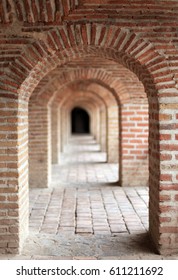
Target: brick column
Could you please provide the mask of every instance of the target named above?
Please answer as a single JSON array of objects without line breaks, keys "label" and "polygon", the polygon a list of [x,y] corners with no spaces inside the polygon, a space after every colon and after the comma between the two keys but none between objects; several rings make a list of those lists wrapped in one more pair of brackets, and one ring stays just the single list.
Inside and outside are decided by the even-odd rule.
[{"label": "brick column", "polygon": [[90,134],[94,136],[95,138],[94,125],[94,114],[92,109],[90,116]]},{"label": "brick column", "polygon": [[59,107],[57,106],[52,106],[51,109],[51,142],[52,160],[52,164],[58,164],[59,162],[60,144],[60,116]]},{"label": "brick column", "polygon": [[51,177],[51,142],[50,144],[51,136],[51,131],[50,124],[51,126],[50,115],[50,107],[46,104],[39,104],[32,101],[29,105],[29,183],[30,187],[45,188],[49,186]]},{"label": "brick column", "polygon": [[157,249],[161,254],[172,254],[178,252],[178,167],[177,163],[178,157],[178,106],[175,102],[170,104],[160,104],[156,111],[156,106],[152,107],[152,112],[151,116],[152,120],[150,126],[150,202],[149,206],[150,226],[150,234]]},{"label": "brick column", "polygon": [[98,111],[94,110],[92,112],[92,124],[91,129],[92,127],[91,132],[92,130],[92,135],[93,135],[95,140],[97,141],[99,140],[98,137],[98,117],[97,112]]},{"label": "brick column", "polygon": [[120,153],[119,168],[120,172],[119,177],[120,184],[123,186],[137,186],[139,185],[144,186],[148,185],[148,105],[142,104],[125,104],[121,106],[120,117]]},{"label": "brick column", "polygon": [[107,161],[110,163],[116,163],[118,162],[118,158],[119,140],[118,142],[119,136],[119,130],[118,115],[119,115],[117,106],[111,106],[113,107],[108,107],[107,112]]},{"label": "brick column", "polygon": [[100,129],[100,136],[101,150],[102,152],[106,152],[106,112],[105,108],[102,108],[100,111],[100,118],[101,122]]},{"label": "brick column", "polygon": [[20,252],[23,242],[28,233],[28,107],[26,103],[1,98],[0,101],[0,174],[0,253],[11,253],[15,254]]},{"label": "brick column", "polygon": [[67,145],[67,139],[68,139],[67,135],[68,129],[68,125],[67,120],[68,122],[66,108],[62,108],[61,111],[61,123],[60,121],[61,129],[61,150],[63,153],[66,143]]},{"label": "brick column", "polygon": [[101,144],[100,139],[101,141],[100,134],[100,128],[101,124],[100,113],[99,109],[96,109],[95,112],[95,119],[96,133],[96,140],[98,144]]}]

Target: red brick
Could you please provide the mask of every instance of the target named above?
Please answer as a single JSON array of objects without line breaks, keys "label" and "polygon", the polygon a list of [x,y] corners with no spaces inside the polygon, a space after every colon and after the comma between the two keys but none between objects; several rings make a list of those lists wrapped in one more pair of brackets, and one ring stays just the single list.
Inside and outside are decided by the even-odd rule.
[{"label": "red brick", "polygon": [[159,114],[159,120],[162,121],[168,120],[172,120],[172,115],[170,114]]},{"label": "red brick", "polygon": [[[177,97],[176,86],[178,78],[177,71],[178,64],[177,37],[177,30],[178,4],[174,0],[174,9],[171,1],[148,1],[143,5],[140,0],[133,0],[131,5],[129,0],[114,1],[100,0],[66,1],[36,1],[18,1],[12,6],[12,1],[8,1],[8,5],[2,4],[0,8],[2,29],[0,41],[1,45],[0,63],[1,89],[1,97],[11,100],[27,100],[31,96],[48,103],[53,97],[54,92],[59,91],[58,102],[61,102],[62,98],[71,99],[72,105],[72,94],[67,95],[67,86],[79,81],[74,87],[76,91],[81,88],[86,97],[91,90],[93,98],[85,99],[85,105],[100,108],[100,101],[108,108],[108,104],[116,99],[121,108],[121,116],[120,121],[121,129],[120,142],[121,150],[120,165],[121,169],[128,171],[128,167],[137,168],[137,175],[131,177],[130,182],[145,174],[139,173],[146,161],[142,155],[147,155],[148,151],[147,141],[148,137],[147,111],[144,102],[149,102],[150,130],[149,142],[150,146],[150,194],[153,194],[154,198],[150,205],[150,231],[156,244],[171,244],[173,249],[177,231],[174,227],[161,228],[163,232],[162,236],[158,235],[159,225],[157,217],[159,213],[155,211],[160,205],[158,200],[160,188],[170,190],[171,200],[178,199],[171,192],[177,190],[177,185],[167,182],[172,180],[172,175],[168,174],[160,175],[160,161],[178,159],[178,143],[178,134],[172,133],[178,129],[176,121],[170,123],[174,116],[170,113],[165,113],[164,109],[177,111],[178,106],[175,101]],[[0,106],[2,114],[0,118],[1,176],[7,176],[6,180],[2,177],[0,183],[10,187],[1,189],[1,198],[8,197],[7,203],[18,198],[19,186],[24,185],[24,177],[27,173],[23,166],[27,160],[26,137],[22,133],[28,129],[22,115],[8,117],[9,111],[4,111],[4,107],[10,107],[7,100]],[[113,124],[108,125],[112,133],[109,133],[109,150],[111,153],[111,143],[116,146],[118,133],[115,129],[117,125]],[[47,157],[40,158],[40,142],[38,138],[34,143],[37,147],[36,156],[40,162],[47,162]],[[14,252],[13,247],[19,246],[11,240],[6,246],[13,248],[9,251]],[[175,163],[167,167],[177,173]],[[171,239],[166,237],[164,233],[175,233]],[[38,120],[44,129],[47,123]],[[23,109],[23,105],[18,104],[18,110]],[[43,141],[45,141],[45,135],[40,131]],[[18,22],[22,23],[16,28],[14,24]],[[172,144],[161,144],[166,140]],[[123,143],[133,143],[124,147]],[[11,103],[12,107],[16,108],[16,104]],[[61,129],[63,138],[65,132]],[[174,211],[171,207],[171,217]],[[128,109],[124,112],[124,105]],[[167,197],[160,196],[163,200]],[[89,83],[93,83],[90,89]],[[159,154],[159,148],[163,153]],[[133,104],[139,102],[144,104]],[[38,126],[33,128],[38,130]],[[114,152],[119,150],[114,148]],[[159,181],[160,177],[163,182]]]},{"label": "red brick", "polygon": [[172,181],[172,175],[170,174],[161,174],[160,176],[160,180],[163,181]]},{"label": "red brick", "polygon": [[162,150],[165,151],[178,151],[178,145],[176,144],[161,144],[160,147],[161,152]]},{"label": "red brick", "polygon": [[4,196],[0,195],[0,201],[5,201],[6,200],[6,196]]},{"label": "red brick", "polygon": [[159,219],[161,223],[171,222],[171,217],[160,217]]},{"label": "red brick", "polygon": [[171,200],[171,196],[169,195],[160,195],[159,199],[161,200],[159,201],[170,201]]},{"label": "red brick", "polygon": [[160,160],[164,161],[165,160],[171,160],[172,159],[172,155],[168,154],[161,154],[160,156]]},{"label": "red brick", "polygon": [[169,134],[160,134],[160,140],[171,140],[171,137],[173,137]]}]

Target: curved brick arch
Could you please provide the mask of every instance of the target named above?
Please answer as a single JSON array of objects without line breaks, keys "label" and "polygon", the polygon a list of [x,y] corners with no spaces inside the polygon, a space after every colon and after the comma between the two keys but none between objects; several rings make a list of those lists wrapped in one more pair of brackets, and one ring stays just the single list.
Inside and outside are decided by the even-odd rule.
[{"label": "curved brick arch", "polygon": [[[175,190],[178,179],[175,163],[176,157],[176,134],[172,127],[177,127],[177,120],[176,113],[177,108],[173,102],[177,96],[177,92],[173,75],[176,70],[170,70],[167,60],[155,50],[153,45],[147,41],[141,39],[136,35],[128,30],[110,26],[104,28],[105,25],[97,24],[89,25],[89,32],[88,25],[71,25],[68,30],[69,36],[66,35],[64,26],[56,33],[59,34],[59,43],[55,42],[55,34],[53,35],[51,31],[42,39],[29,46],[20,58],[17,58],[15,63],[12,63],[11,67],[3,78],[4,82],[3,90],[0,96],[14,98],[18,97],[28,100],[30,95],[38,84],[40,80],[57,66],[62,64],[75,58],[79,59],[83,55],[94,53],[98,56],[117,61],[135,73],[139,78],[145,87],[148,96],[150,107],[150,136],[149,140],[150,144],[150,218],[150,233],[155,244],[158,250],[163,252],[167,250],[172,251],[176,250],[177,229],[176,216],[172,217],[172,212],[176,210],[177,197],[164,195],[170,189]],[[16,117],[21,125],[24,121],[23,116],[24,112],[20,110],[16,103],[14,103]],[[27,145],[22,135],[18,144],[19,138],[14,145],[18,148],[18,152]],[[19,192],[23,193],[24,180],[22,172],[23,168],[19,169],[21,172],[21,180],[18,186]],[[6,103],[4,106],[11,108],[12,103]],[[20,163],[19,154],[16,153],[17,162]],[[166,102],[158,106],[158,93],[160,103]],[[167,155],[168,161],[163,162]],[[169,124],[173,119],[173,126]],[[27,166],[24,173],[26,174]],[[166,76],[166,84],[164,80]]]},{"label": "curved brick arch", "polygon": [[58,99],[60,106],[70,97],[71,98],[70,96],[73,91],[74,94],[78,94],[78,92],[83,95],[83,98],[87,97],[87,93],[92,94],[92,98],[96,100],[97,98],[98,100],[100,99],[102,103],[106,106],[117,105],[117,100],[115,99],[110,91],[102,85],[98,84],[95,80],[86,80],[87,82],[87,84],[83,83],[81,87],[80,84],[81,86],[82,77],[80,77],[80,80],[76,80],[75,75],[74,78],[74,83],[72,84],[70,83],[66,85],[66,84],[60,88],[59,89],[57,93],[55,99],[55,103]]},{"label": "curved brick arch", "polygon": [[74,104],[68,104],[68,108],[67,106],[66,108],[68,115],[68,120],[71,126],[72,119],[71,118],[72,110],[77,107],[79,107],[87,112],[89,116],[90,120],[90,128],[89,130],[91,135],[95,136],[96,134],[96,132],[95,131],[98,124],[96,124],[96,120],[94,123],[94,116],[96,116],[96,112],[98,108],[94,102],[93,104],[91,100],[79,100]]},{"label": "curved brick arch", "polygon": [[[79,100],[86,102],[90,101],[90,102],[97,107],[106,106],[105,100],[103,99],[98,95],[94,92],[89,90],[81,90],[74,92],[69,90],[67,93],[63,94],[62,99],[60,104],[60,108],[61,107],[65,106],[64,107],[68,106],[69,103],[71,106],[75,106],[76,102],[77,104]],[[71,93],[73,93],[72,97],[71,94]]]},{"label": "curved brick arch", "polygon": [[83,90],[73,91],[73,90],[69,88],[68,91],[64,90],[62,98],[59,107],[60,105],[60,109],[63,110],[69,114],[69,113],[72,109],[73,108],[81,104],[84,104],[86,107],[90,105],[91,108],[96,111],[97,110],[105,110],[106,112],[107,106],[105,100],[98,94],[95,92],[88,90]]},{"label": "curved brick arch", "polygon": [[[21,67],[20,68],[17,60],[15,66],[12,67],[13,71],[18,68],[21,73],[18,77],[18,81],[8,81],[8,77],[5,81],[11,85],[5,87],[9,94],[14,95],[17,90],[19,95],[28,97],[42,78],[46,75],[58,65],[60,65],[73,58],[79,57],[83,54],[88,55],[86,54],[94,53],[101,57],[112,59],[119,62],[132,71],[137,75],[144,85],[146,90],[150,92],[151,87],[157,83],[155,80],[153,83],[154,77],[162,79],[167,73],[170,73],[167,62],[164,57],[157,52],[152,44],[140,38],[128,29],[119,28],[115,26],[106,26],[102,24],[92,24],[86,25],[71,25],[55,29],[47,33],[45,39],[37,42],[27,48],[23,55],[23,59],[20,63]],[[154,74],[155,69],[163,69],[155,75]],[[159,88],[164,88],[165,84],[161,84]],[[172,77],[170,77],[169,81],[172,81]],[[154,88],[151,91],[153,92]]]},{"label": "curved brick arch", "polygon": [[[60,98],[60,107],[65,106],[65,102],[70,103],[73,107],[78,102],[79,98],[83,98],[84,101],[87,102],[89,95],[94,105],[101,111],[96,113],[97,125],[95,130],[93,127],[93,134],[97,140],[101,145],[102,151],[106,151],[107,157],[108,162],[118,162],[118,147],[119,149],[118,140],[119,136],[118,127],[118,106],[117,101],[111,92],[106,88],[95,82],[95,80],[89,81],[91,80],[87,80],[87,85],[80,84],[78,86],[78,81],[71,85],[68,85],[69,90],[67,92],[66,87],[61,89],[62,92],[59,94]],[[63,141],[63,147],[68,138],[67,135]],[[65,134],[65,128],[64,126],[62,134]],[[83,80],[80,77],[79,83]],[[62,99],[62,94],[64,95],[63,100]],[[83,89],[81,92],[81,88]]]},{"label": "curved brick arch", "polygon": [[[154,217],[154,213],[159,213],[160,201],[155,199],[155,192],[159,197],[158,190],[162,179],[167,178],[171,180],[172,176],[160,176],[160,172],[162,175],[167,175],[164,168],[160,171],[160,156],[159,149],[160,145],[159,140],[159,117],[158,94],[159,91],[159,98],[163,96],[170,86],[170,90],[175,87],[175,84],[167,62],[163,55],[159,54],[151,43],[140,38],[130,31],[110,26],[107,34],[110,34],[112,40],[104,40],[107,36],[104,31],[100,32],[104,26],[95,24],[91,26],[91,30],[94,30],[89,41],[88,36],[84,36],[85,32],[80,33],[83,27],[76,33],[77,35],[73,38],[71,34],[72,26],[69,32],[70,44],[66,37],[64,29],[58,30],[58,35],[60,32],[59,42],[54,43],[55,34],[48,33],[44,48],[48,50],[49,53],[44,55],[42,51],[39,57],[40,62],[34,67],[32,72],[19,89],[19,94],[28,99],[31,93],[42,78],[59,65],[63,65],[67,62],[73,59],[78,59],[83,55],[94,54],[102,58],[102,57],[113,60],[123,65],[135,73],[143,84],[147,93],[150,106],[150,130],[149,145],[150,151],[149,156],[150,158],[149,175],[150,195],[150,216]],[[150,233],[158,249],[158,241],[161,233],[159,216],[158,216],[150,221]],[[166,75],[169,86],[163,82]],[[118,82],[113,82],[112,86],[115,87]],[[100,31],[97,34],[97,25]],[[42,59],[46,55],[46,60]],[[63,43],[60,45],[61,39]]]},{"label": "curved brick arch", "polygon": [[[79,84],[79,88],[84,88],[87,90],[90,86],[91,84],[95,84],[103,88],[105,91],[110,92],[110,98],[108,94],[107,102],[113,103],[114,102],[119,102],[118,98],[122,98],[122,94],[125,98],[128,98],[128,94],[123,90],[124,87],[120,81],[117,82],[117,87],[113,88],[112,89],[112,84],[116,84],[116,82],[112,76],[105,71],[101,69],[97,70],[97,71],[93,69],[92,70],[88,69],[76,69],[58,77],[54,80],[50,81],[50,82],[45,89],[38,94],[36,92],[34,93],[36,100],[37,98],[50,99],[52,96],[54,91],[59,93],[63,91],[65,87],[70,87],[71,83],[72,85],[73,83],[74,91],[77,86],[75,86],[76,83]],[[119,91],[119,95],[116,94],[115,90]],[[51,87],[52,84],[52,89]]]},{"label": "curved brick arch", "polygon": [[91,111],[95,108],[94,104],[90,103],[91,102],[84,100],[86,101],[80,100],[74,104],[70,104],[69,108],[68,106],[67,109],[69,113],[76,107],[81,107],[82,109],[86,110],[88,114],[91,114]]},{"label": "curved brick arch", "polygon": [[[65,111],[68,116],[69,119],[72,111],[75,107],[79,107],[83,109],[87,112],[90,117],[92,124],[93,122],[93,115],[98,108],[98,107],[95,102],[92,102],[94,101],[88,98],[84,99],[80,98],[82,99],[78,99],[75,103],[73,102],[71,102],[64,104],[64,106],[60,109]],[[93,133],[93,129],[92,127],[92,131]],[[65,133],[65,131],[62,132]],[[63,124],[63,121],[62,122]]]},{"label": "curved brick arch", "polygon": [[[71,127],[71,119],[70,117],[72,109],[78,106],[83,108],[88,111],[91,120],[90,127],[91,128],[90,133],[93,135],[100,145],[102,151],[106,152],[106,153],[108,160],[110,160],[112,155],[111,154],[111,147],[113,150],[113,145],[112,148],[109,141],[107,141],[108,137],[107,133],[109,128],[112,124],[113,123],[109,122],[110,119],[106,117],[108,108],[105,103],[103,99],[94,92],[88,91],[80,91],[72,94],[72,98],[69,98],[69,96],[65,96],[64,102],[60,105],[61,114],[63,117],[62,124],[64,124],[68,123],[68,127]],[[63,125],[62,132],[63,137],[62,138],[62,145],[65,146],[65,142],[66,143],[69,136],[66,130],[66,125]],[[117,155],[116,151],[115,154]],[[118,149],[118,144],[117,147]]]}]

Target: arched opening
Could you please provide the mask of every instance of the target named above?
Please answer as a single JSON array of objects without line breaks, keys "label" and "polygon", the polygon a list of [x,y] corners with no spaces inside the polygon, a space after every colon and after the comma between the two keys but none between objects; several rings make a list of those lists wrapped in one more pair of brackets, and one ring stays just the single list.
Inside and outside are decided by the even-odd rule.
[{"label": "arched opening", "polygon": [[[172,182],[177,183],[177,178],[174,173],[175,166],[170,165],[175,147],[176,146],[171,146],[172,155],[168,156],[168,152],[170,151],[170,146],[164,142],[167,136],[165,132],[170,127],[170,123],[163,123],[167,120],[169,121],[173,119],[175,120],[175,112],[173,113],[168,110],[177,109],[173,102],[166,104],[165,97],[167,92],[170,92],[168,87],[164,93],[164,82],[158,82],[156,79],[156,75],[160,74],[160,81],[164,71],[160,71],[160,58],[162,63],[162,57],[152,48],[152,44],[142,41],[139,41],[139,47],[137,43],[137,38],[133,32],[133,34],[129,33],[125,34],[124,31],[120,31],[120,36],[115,36],[116,29],[114,29],[113,40],[106,40],[107,44],[106,47],[109,46],[116,48],[116,54],[114,54],[113,58],[120,62],[125,66],[126,64],[129,69],[134,71],[143,83],[145,90],[148,94],[149,108],[149,168],[150,203],[149,205],[150,215],[150,227],[149,231],[153,241],[160,252],[165,250],[171,252],[171,251],[175,244],[174,240],[177,238],[177,225],[169,227],[166,223],[170,221],[170,217],[164,215],[165,211],[168,216],[167,209],[175,210],[170,207],[170,203],[175,204],[176,196],[173,202],[173,196],[168,197],[165,193],[171,189],[175,190],[175,187]],[[8,184],[15,184],[15,186],[11,193],[16,192],[20,198],[20,202],[19,205],[28,205],[23,200],[22,204],[22,198],[27,197],[27,190],[28,182],[27,184],[28,167],[27,146],[28,142],[24,136],[27,134],[28,126],[24,126],[27,122],[27,108],[24,109],[25,105],[24,100],[19,98],[20,106],[14,107],[18,105],[17,102],[12,103],[5,100],[3,106],[6,106],[6,112],[9,107],[8,118],[10,123],[15,112],[17,117],[18,123],[15,128],[16,134],[8,138],[7,147],[16,147],[13,151],[15,160],[17,161],[20,167],[14,173],[14,167],[18,164],[12,165],[10,155],[8,159],[10,163],[8,167],[8,172],[10,172],[10,167],[13,171],[13,173],[9,174],[11,179],[12,174],[16,180],[15,182],[8,182]],[[41,96],[42,96],[39,90],[40,83],[39,82],[41,77],[41,84],[44,88],[43,82],[48,81],[46,76],[42,81],[42,76],[56,66],[56,72],[58,76],[61,72],[58,65],[60,58],[54,55],[50,66],[50,59],[44,61],[42,70],[40,62],[31,74],[32,74],[33,80],[35,78],[33,85],[39,85],[34,92],[34,97],[35,95],[39,101]],[[46,87],[44,95],[41,99],[41,103],[40,106],[45,108],[40,108],[41,112],[38,122],[41,126],[41,127],[46,129],[46,141],[44,151],[49,151],[48,145],[50,141],[49,133],[50,129],[49,116],[50,116],[49,107],[51,105],[50,101],[46,104],[44,104],[44,100],[52,99],[52,95],[55,94],[55,87],[51,91]],[[121,85],[116,82],[119,73],[124,73],[121,67],[114,78],[108,80],[107,83],[111,88],[115,88],[121,100],[127,100],[128,90],[121,92]],[[20,223],[18,234],[22,240],[25,235],[21,229],[27,230],[28,222],[26,218],[26,226],[24,226],[24,218],[22,218],[22,214],[26,215],[25,218],[27,217],[27,211],[20,208],[16,205],[18,212],[18,216]],[[17,92],[21,94],[24,99],[28,97],[26,94],[32,92],[32,85],[30,75],[29,76],[21,87]],[[46,163],[46,177],[48,176],[49,170],[50,155],[47,154],[45,165]],[[129,133],[135,131],[142,125],[134,123],[132,130],[130,129]],[[98,33],[97,33],[98,38],[94,42],[102,42],[103,38],[108,38],[104,36],[102,31],[100,39]],[[127,108],[122,108],[121,114],[123,112],[128,116]],[[133,161],[131,155],[128,155],[127,159],[131,164]],[[69,191],[69,196],[66,200],[71,202],[70,191],[72,190],[67,190],[65,194]],[[123,34],[125,37],[124,41],[120,44],[115,38],[118,40],[123,38]],[[97,48],[98,55],[102,56],[102,49]],[[127,118],[123,118],[126,128],[128,125]],[[86,59],[88,62],[89,58],[88,54],[91,50],[89,49],[86,54]],[[47,116],[44,122],[42,122],[41,117],[43,115]],[[58,43],[51,43],[54,50]],[[122,138],[126,143],[127,139],[123,139],[124,131],[121,127],[122,131]],[[2,172],[3,176],[7,176],[9,173],[5,173],[3,168]],[[97,196],[98,192],[97,191],[93,194],[94,199]],[[4,136],[7,132],[7,127],[4,127]],[[61,79],[67,80],[65,73]],[[41,163],[41,155],[36,162]],[[163,162],[165,158],[171,160],[168,162]],[[8,252],[8,247],[12,243],[7,244],[6,252]],[[90,64],[90,76],[93,69]],[[132,142],[131,146],[129,142],[130,148],[136,144]],[[38,142],[33,141],[35,148]],[[107,53],[107,48],[105,48],[103,54]],[[97,28],[94,24],[90,29]],[[38,151],[39,152],[41,148],[41,144],[40,142]],[[105,66],[111,65],[111,60]],[[82,78],[88,77],[88,75],[82,75]],[[171,136],[169,134],[167,139],[171,140]],[[76,41],[78,45],[79,36],[75,36],[78,37]],[[104,77],[107,80],[107,76],[104,72]],[[67,205],[66,210],[72,207]],[[132,120],[132,114],[130,113],[130,120]],[[45,67],[48,62],[50,67]],[[116,46],[120,46],[118,52]],[[79,64],[77,60],[76,61],[77,68]],[[155,72],[158,66],[159,72]],[[121,203],[117,203],[117,205],[121,207]],[[79,57],[81,61],[81,54],[78,54]],[[11,138],[15,139],[12,144]],[[56,65],[52,64],[56,60]],[[12,115],[12,105],[14,110]],[[127,152],[129,147],[125,147]],[[163,70],[166,68],[164,63]],[[109,35],[111,33],[106,29]],[[170,81],[172,84],[172,75]],[[167,109],[170,115],[167,115]],[[52,42],[51,38],[48,42]],[[112,50],[108,53],[112,54]],[[134,84],[132,80],[130,84]],[[141,96],[137,96],[139,100]],[[36,112],[39,108],[35,108]],[[165,173],[167,169],[169,173]],[[132,176],[133,180],[136,176]],[[136,201],[134,201],[134,205],[136,205]],[[171,239],[170,238],[170,233],[172,234]],[[14,236],[10,236],[10,238],[14,238]],[[6,207],[9,207],[6,202]],[[137,108],[134,110],[138,112]],[[165,150],[167,153],[163,154]],[[166,204],[168,200],[169,205]],[[83,210],[83,203],[81,207]],[[138,53],[141,48],[140,54]],[[113,70],[106,68],[110,71]],[[98,71],[94,70],[97,74]],[[145,59],[143,58],[145,53]],[[44,68],[46,72],[43,72]],[[42,73],[40,77],[39,73]],[[30,90],[28,92],[28,86]],[[158,95],[160,98],[158,101]],[[160,104],[157,104],[159,100]],[[141,110],[140,114],[143,114]],[[44,140],[44,137],[40,138]],[[3,190],[4,193],[7,190]],[[73,197],[75,199],[75,193]],[[122,194],[122,189],[121,192],[121,198]],[[137,88],[136,92],[138,92]],[[130,98],[131,102],[132,98]],[[33,133],[35,135],[34,130]]]},{"label": "arched opening", "polygon": [[71,113],[71,130],[72,134],[89,134],[90,132],[90,117],[86,110],[83,109],[79,107],[74,107]]}]

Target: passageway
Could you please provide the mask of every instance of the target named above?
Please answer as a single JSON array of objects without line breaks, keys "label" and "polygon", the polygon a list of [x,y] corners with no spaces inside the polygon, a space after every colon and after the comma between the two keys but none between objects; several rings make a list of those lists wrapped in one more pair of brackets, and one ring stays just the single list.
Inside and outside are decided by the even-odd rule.
[{"label": "passageway", "polygon": [[71,130],[73,134],[76,133],[90,133],[90,119],[88,113],[83,109],[79,107],[75,107],[72,111],[71,114],[71,122],[72,128]]},{"label": "passageway", "polygon": [[105,153],[101,152],[99,146],[91,135],[76,135],[71,137],[68,146],[67,144],[61,159],[61,164],[53,166],[52,182],[50,189],[30,189],[30,234],[24,246],[22,254],[27,255],[35,255],[45,258],[45,256],[68,257],[72,258],[89,256],[94,258],[119,257],[132,255],[136,257],[140,256],[146,250],[151,253],[151,249],[140,244],[148,240],[147,234],[148,228],[148,191],[146,187],[122,188],[118,186],[118,165],[106,163],[106,157]]},{"label": "passageway", "polygon": [[[78,237],[89,247],[94,246],[88,240],[95,238],[97,244],[102,240],[106,247],[107,239],[111,249],[110,254],[121,254],[121,244],[128,244],[135,233],[138,245],[141,238],[138,231],[147,235],[147,227],[145,223],[145,214],[138,212],[145,203],[145,186],[149,186],[149,236],[157,251],[162,255],[178,253],[178,135],[177,131],[178,125],[178,65],[177,60],[178,54],[177,31],[178,1],[153,0],[143,4],[143,0],[121,1],[75,0],[67,1],[39,0],[31,1],[3,0],[0,4],[0,30],[1,34],[0,51],[0,254],[19,254],[29,231],[29,190],[32,198],[30,224],[32,245],[35,253],[42,254],[38,240],[54,240],[56,256],[75,256],[81,254],[102,256],[109,253],[108,247],[97,252],[97,245],[92,254],[86,249],[69,251],[61,244],[62,229],[65,242],[69,248],[73,248],[72,242]],[[71,131],[71,112],[76,107],[84,109],[88,113],[90,120],[89,129],[81,126],[74,129],[75,134],[82,132],[92,134],[100,147],[95,146],[93,139],[86,139],[92,143],[86,144],[84,138],[69,138]],[[54,255],[52,243],[45,246],[45,254]],[[113,224],[121,222],[125,230],[121,234],[118,228],[113,230]],[[135,229],[128,224],[129,216],[132,224],[139,226]],[[89,145],[90,151],[81,151]],[[102,220],[102,224],[98,224],[98,215]],[[119,162],[119,173],[115,164]],[[84,215],[88,216],[84,225]],[[134,245],[128,251],[133,252]],[[82,213],[83,208],[89,212]],[[65,218],[67,213],[71,219]],[[118,248],[114,253],[113,248]]]}]

